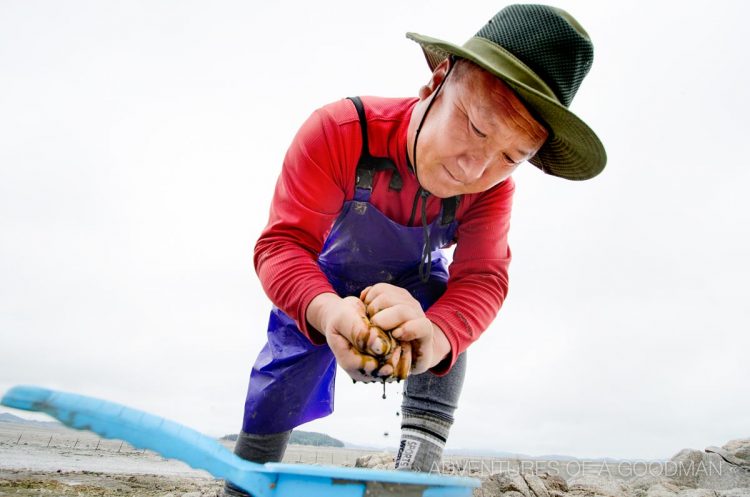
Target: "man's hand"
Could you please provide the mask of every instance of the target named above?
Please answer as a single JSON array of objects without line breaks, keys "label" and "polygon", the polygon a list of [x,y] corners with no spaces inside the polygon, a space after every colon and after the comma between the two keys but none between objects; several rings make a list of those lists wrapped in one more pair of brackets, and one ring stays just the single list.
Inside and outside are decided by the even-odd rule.
[{"label": "man's hand", "polygon": [[402,345],[411,344],[412,365],[411,369],[413,374],[423,373],[441,362],[450,352],[450,344],[442,331],[427,318],[418,301],[405,289],[385,283],[379,283],[364,290],[359,297],[365,304],[371,323],[385,330],[390,330],[393,337],[400,341]]},{"label": "man's hand", "polygon": [[[308,322],[324,335],[338,363],[354,380],[366,382],[377,381],[391,381],[397,378],[406,378],[411,360],[411,347],[403,347],[395,341],[391,341],[384,333],[368,321],[365,306],[361,300],[355,297],[341,298],[333,293],[325,293],[315,297],[309,305],[306,313]],[[388,361],[382,366],[374,356],[390,354]]]}]

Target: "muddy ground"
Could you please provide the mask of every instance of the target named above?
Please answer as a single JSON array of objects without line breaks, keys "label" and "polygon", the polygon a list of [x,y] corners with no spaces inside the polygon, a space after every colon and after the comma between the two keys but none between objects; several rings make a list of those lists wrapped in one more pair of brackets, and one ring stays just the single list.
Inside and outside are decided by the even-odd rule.
[{"label": "muddy ground", "polygon": [[62,471],[58,472],[0,469],[0,496],[58,496],[97,497],[101,496],[164,497],[188,497],[219,496],[224,482],[211,478],[187,477],[142,474],[136,475],[106,473],[91,471]]}]

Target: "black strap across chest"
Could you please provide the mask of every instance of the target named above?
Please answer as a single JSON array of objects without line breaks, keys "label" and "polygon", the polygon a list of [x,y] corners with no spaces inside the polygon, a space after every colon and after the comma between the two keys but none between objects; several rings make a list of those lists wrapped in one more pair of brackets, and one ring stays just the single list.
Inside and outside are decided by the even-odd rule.
[{"label": "black strap across chest", "polygon": [[[359,161],[356,168],[356,188],[372,190],[375,173],[381,171],[392,171],[388,189],[400,191],[403,185],[403,181],[394,162],[389,157],[378,157],[372,156],[369,149],[367,125],[365,110],[360,97],[348,97],[354,104],[359,118],[362,136],[362,149]],[[441,225],[447,225],[455,219],[459,198],[457,196],[442,199],[442,210]]]}]

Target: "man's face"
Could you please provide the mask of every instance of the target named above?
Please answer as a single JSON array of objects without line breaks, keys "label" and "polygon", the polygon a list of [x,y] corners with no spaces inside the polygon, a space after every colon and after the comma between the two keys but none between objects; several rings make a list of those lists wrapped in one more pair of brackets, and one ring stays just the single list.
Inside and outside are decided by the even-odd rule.
[{"label": "man's face", "polygon": [[[417,141],[417,172],[421,185],[432,194],[442,198],[485,191],[508,178],[519,165],[536,154],[548,136],[544,127],[536,121],[511,89],[498,78],[466,61],[460,61],[450,74],[429,111]],[[409,126],[408,152],[413,163],[412,153],[416,129],[438,84],[445,76],[448,66],[447,60],[435,69],[431,82],[420,91],[420,101],[415,108]]]}]

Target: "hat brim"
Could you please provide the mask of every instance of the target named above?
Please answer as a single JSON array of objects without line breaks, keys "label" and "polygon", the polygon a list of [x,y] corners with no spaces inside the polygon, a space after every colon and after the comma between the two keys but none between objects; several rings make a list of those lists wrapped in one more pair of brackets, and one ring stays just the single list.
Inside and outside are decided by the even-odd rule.
[{"label": "hat brim", "polygon": [[[590,127],[553,97],[549,96],[521,81],[518,70],[527,72],[525,80],[539,80],[538,76],[512,55],[501,49],[492,53],[492,58],[478,50],[459,46],[437,39],[413,33],[407,33],[406,37],[420,44],[423,50],[431,71],[450,55],[467,59],[500,78],[513,89],[529,108],[533,115],[545,124],[549,132],[549,137],[536,155],[528,161],[548,174],[571,180],[585,180],[595,177],[604,169],[607,159],[604,146]],[[515,71],[509,71],[507,66],[512,66]]]}]

